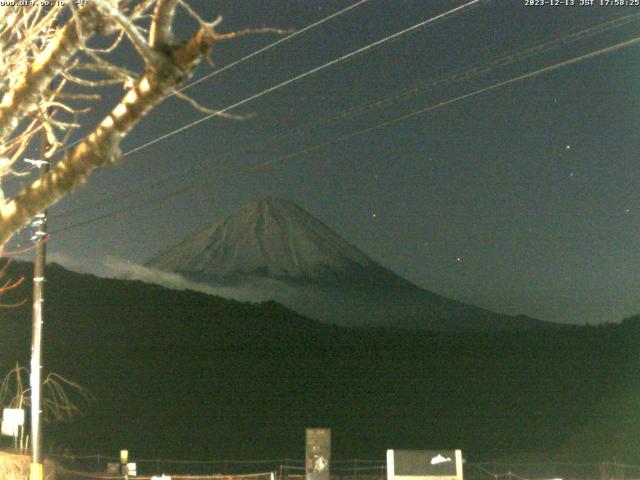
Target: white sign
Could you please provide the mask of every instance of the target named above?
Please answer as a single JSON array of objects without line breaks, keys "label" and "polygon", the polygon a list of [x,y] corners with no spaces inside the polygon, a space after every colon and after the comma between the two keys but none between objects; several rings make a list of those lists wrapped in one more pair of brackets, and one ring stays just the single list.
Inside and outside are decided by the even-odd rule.
[{"label": "white sign", "polygon": [[24,425],[24,413],[25,413],[23,409],[11,409],[5,408],[3,411],[3,415],[1,427],[1,434],[4,435],[16,437],[19,435],[19,427]]},{"label": "white sign", "polygon": [[387,480],[463,480],[462,454],[461,450],[443,450],[439,451],[431,450],[387,450]]},{"label": "white sign", "polygon": [[127,475],[133,476],[137,476],[137,467],[136,463],[127,463],[126,465]]}]

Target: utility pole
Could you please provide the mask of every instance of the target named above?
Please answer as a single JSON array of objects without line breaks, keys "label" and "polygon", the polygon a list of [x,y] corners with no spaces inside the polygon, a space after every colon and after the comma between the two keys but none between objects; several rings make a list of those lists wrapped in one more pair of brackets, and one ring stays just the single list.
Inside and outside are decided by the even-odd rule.
[{"label": "utility pole", "polygon": [[[34,234],[35,250],[33,287],[32,328],[32,350],[30,375],[31,395],[31,435],[32,457],[30,480],[43,480],[42,440],[41,429],[41,390],[42,382],[41,378],[42,362],[43,311],[46,252],[46,210],[35,217],[34,225],[35,229]],[[45,132],[43,132],[40,150],[40,161],[39,171],[41,179],[49,170],[49,164],[45,161],[45,155],[48,145]]]}]

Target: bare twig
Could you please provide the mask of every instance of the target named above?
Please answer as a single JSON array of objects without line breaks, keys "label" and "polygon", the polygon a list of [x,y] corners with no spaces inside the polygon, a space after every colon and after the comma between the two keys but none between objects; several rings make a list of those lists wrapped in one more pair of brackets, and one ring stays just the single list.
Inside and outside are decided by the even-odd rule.
[{"label": "bare twig", "polygon": [[177,0],[157,0],[149,34],[149,41],[152,47],[158,49],[163,49],[173,44],[173,38],[172,25],[176,7]]},{"label": "bare twig", "polygon": [[293,30],[287,30],[276,28],[265,27],[263,28],[249,28],[234,32],[230,32],[223,34],[215,33],[215,41],[222,41],[234,39],[241,36],[256,34],[274,33],[277,34],[288,34],[293,32]]},{"label": "bare twig", "polygon": [[[90,402],[95,400],[89,391],[77,383],[55,373],[49,373],[42,383],[42,405],[45,422],[60,422],[69,421],[83,413],[78,402]],[[28,377],[29,371],[26,367],[17,365],[6,375],[0,387],[0,406],[7,408],[25,408],[31,405],[31,389],[27,387],[24,378]]]},{"label": "bare twig", "polygon": [[121,156],[119,148],[120,142],[148,111],[160,102],[182,82],[210,49],[216,39],[214,32],[209,28],[203,27],[185,44],[174,48],[169,57],[171,61],[163,62],[145,74],[128,92],[122,100],[91,134],[65,155],[49,173],[18,194],[0,209],[0,244],[4,243],[13,233],[27,224],[33,216],[81,185],[89,174],[96,168],[113,164],[120,160]]},{"label": "bare twig", "polygon": [[[56,32],[48,46],[29,68],[24,70],[16,81],[4,95],[0,104],[0,144],[4,141],[18,125],[21,118],[38,103],[39,98],[56,76],[62,72],[80,46],[76,22],[67,22],[67,24]],[[89,13],[93,10],[86,7],[80,17],[81,21],[86,23],[89,27],[97,25],[97,19]]]},{"label": "bare twig", "polygon": [[[213,30],[221,23],[221,17],[207,23],[182,0],[143,0],[135,2],[127,0],[93,0],[84,7],[77,7],[71,2],[67,2],[71,15],[57,17],[43,10],[11,9],[0,11],[0,72],[10,72],[9,77],[0,75],[0,134],[0,180],[7,174],[21,175],[10,167],[27,151],[38,131],[45,131],[51,146],[44,154],[47,158],[64,147],[71,132],[78,128],[77,117],[88,108],[78,101],[94,101],[99,98],[94,92],[96,88],[116,84],[125,86],[126,94],[104,119],[73,147],[65,150],[63,156],[46,175],[34,181],[8,201],[4,201],[0,190],[0,246],[38,214],[81,185],[95,169],[112,165],[121,159],[120,142],[152,108],[173,93],[199,111],[237,120],[247,119],[252,115],[236,116],[205,107],[195,100],[177,91],[180,85],[203,59],[207,59],[214,43],[253,33],[287,33],[281,29],[264,28],[219,34]],[[199,28],[187,42],[175,41],[172,25],[179,2],[199,24]],[[144,62],[144,69],[141,73],[131,71],[118,64],[111,54],[123,40],[132,45]],[[96,33],[109,37],[109,47],[100,49],[88,43]],[[55,25],[56,18],[66,18],[64,25]],[[26,48],[15,46],[26,40]],[[154,6],[149,21],[146,17]],[[113,42],[110,35],[117,35]]]},{"label": "bare twig", "polygon": [[134,23],[118,9],[113,6],[108,0],[93,0],[97,9],[109,18],[110,17],[118,23],[138,52],[149,65],[155,65],[159,60],[159,54],[151,48]]},{"label": "bare twig", "polygon": [[234,120],[246,120],[255,116],[255,114],[241,115],[237,115],[231,114],[215,109],[208,108],[201,105],[194,99],[179,91],[175,90],[174,89],[173,94],[200,112],[212,115],[219,116],[223,118]]}]

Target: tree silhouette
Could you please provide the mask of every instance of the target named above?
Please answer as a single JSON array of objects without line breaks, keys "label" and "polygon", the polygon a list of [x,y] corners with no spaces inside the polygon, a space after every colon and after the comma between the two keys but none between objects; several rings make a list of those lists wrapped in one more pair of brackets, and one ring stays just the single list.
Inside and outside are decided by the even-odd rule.
[{"label": "tree silhouette", "polygon": [[[79,405],[91,401],[93,398],[87,390],[78,384],[56,373],[49,373],[42,383],[42,414],[45,422],[52,423],[69,421],[83,413]],[[27,380],[30,372],[27,368],[17,363],[15,368],[7,373],[0,386],[0,408],[25,409],[29,408],[31,404],[30,388]],[[26,447],[24,436],[24,428],[21,432],[20,446]]]},{"label": "tree silhouette", "polygon": [[[207,58],[214,44],[242,34],[269,31],[273,29],[249,30],[221,34],[215,31],[222,18],[206,22],[182,0],[79,0],[62,2],[48,2],[53,6],[3,7],[0,11],[0,177],[25,174],[15,167],[38,135],[45,135],[47,145],[37,161],[49,161],[59,152],[63,156],[42,179],[35,180],[12,198],[0,198],[0,246],[31,221],[33,217],[81,185],[95,169],[118,163],[121,159],[120,143],[144,116],[169,95],[175,94],[197,108],[205,108],[176,90],[190,75],[203,58]],[[68,144],[69,134],[80,127],[79,118],[98,100],[97,89],[111,85],[121,85],[126,92],[98,125],[78,142]],[[178,6],[198,25],[192,37],[182,42],[175,38],[173,28]],[[141,71],[132,71],[122,65],[122,55],[114,54],[124,45],[131,45],[142,61]],[[106,37],[112,44],[104,47]]]}]

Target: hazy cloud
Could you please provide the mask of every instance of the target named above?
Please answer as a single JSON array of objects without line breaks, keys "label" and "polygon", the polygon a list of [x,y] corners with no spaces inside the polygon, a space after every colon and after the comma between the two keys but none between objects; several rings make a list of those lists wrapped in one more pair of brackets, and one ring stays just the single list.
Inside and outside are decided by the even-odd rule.
[{"label": "hazy cloud", "polygon": [[239,300],[240,301],[261,302],[269,299],[268,294],[252,285],[247,287],[217,287],[206,284],[188,280],[178,274],[162,271],[129,261],[112,257],[104,257],[104,263],[108,276],[114,278],[143,281],[144,282],[158,285],[175,290],[190,290],[212,295]]}]

